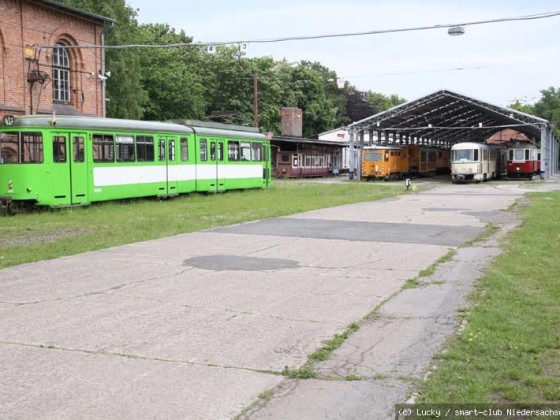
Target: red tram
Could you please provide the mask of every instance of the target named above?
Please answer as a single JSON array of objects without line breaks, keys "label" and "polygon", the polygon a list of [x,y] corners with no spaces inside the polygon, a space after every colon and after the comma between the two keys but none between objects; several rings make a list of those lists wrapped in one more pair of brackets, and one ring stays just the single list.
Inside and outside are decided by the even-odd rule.
[{"label": "red tram", "polygon": [[532,176],[540,173],[540,151],[538,147],[530,143],[516,143],[508,148],[507,155],[507,174],[508,178],[532,178]]}]

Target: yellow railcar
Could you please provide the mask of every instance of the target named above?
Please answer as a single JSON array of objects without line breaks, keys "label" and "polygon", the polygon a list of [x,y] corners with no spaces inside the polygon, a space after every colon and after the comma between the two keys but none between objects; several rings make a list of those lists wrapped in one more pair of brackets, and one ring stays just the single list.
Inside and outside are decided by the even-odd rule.
[{"label": "yellow railcar", "polygon": [[404,175],[408,172],[408,164],[407,151],[405,148],[394,146],[367,146],[362,149],[361,164],[361,175],[363,179],[382,179],[386,180],[397,179],[402,179]]},{"label": "yellow railcar", "polygon": [[437,172],[437,151],[434,147],[415,145],[406,146],[408,158],[407,159],[409,176],[434,176]]}]

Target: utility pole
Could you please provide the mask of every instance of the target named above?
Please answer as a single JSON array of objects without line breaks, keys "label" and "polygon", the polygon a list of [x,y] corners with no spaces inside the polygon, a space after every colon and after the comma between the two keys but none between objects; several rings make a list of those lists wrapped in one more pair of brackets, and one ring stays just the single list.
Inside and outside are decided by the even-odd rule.
[{"label": "utility pole", "polygon": [[257,128],[259,127],[259,123],[258,119],[259,115],[258,106],[258,74],[256,73],[254,74],[253,75],[253,107],[254,127]]}]

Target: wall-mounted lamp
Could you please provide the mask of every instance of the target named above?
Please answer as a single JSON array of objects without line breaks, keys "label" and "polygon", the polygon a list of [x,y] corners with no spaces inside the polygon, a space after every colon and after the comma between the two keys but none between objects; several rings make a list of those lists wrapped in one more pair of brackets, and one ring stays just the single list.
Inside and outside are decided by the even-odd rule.
[{"label": "wall-mounted lamp", "polygon": [[110,71],[106,72],[103,75],[100,70],[97,76],[97,77],[99,81],[104,81],[111,76],[111,72]]}]

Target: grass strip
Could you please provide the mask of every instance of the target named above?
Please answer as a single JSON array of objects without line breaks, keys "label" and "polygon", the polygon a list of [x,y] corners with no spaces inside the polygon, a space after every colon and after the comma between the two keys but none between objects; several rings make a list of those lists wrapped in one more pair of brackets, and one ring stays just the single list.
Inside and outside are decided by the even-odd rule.
[{"label": "grass strip", "polygon": [[11,217],[0,217],[0,268],[106,248],[120,245],[261,219],[283,216],[316,209],[393,197],[405,192],[403,185],[364,183],[321,183],[290,181],[275,181],[270,189],[262,190],[233,191],[221,194],[190,194],[170,200],[158,200],[154,198],[103,203],[81,208],[70,208],[21,214]]},{"label": "grass strip", "polygon": [[518,210],[523,211],[524,221],[520,227],[509,235],[503,254],[498,257],[477,284],[471,297],[472,306],[466,315],[466,326],[448,342],[448,348],[438,356],[438,368],[420,388],[418,403],[437,403],[454,404],[475,403],[479,404],[496,403],[560,403],[560,211],[560,192],[530,194],[531,205]]}]

